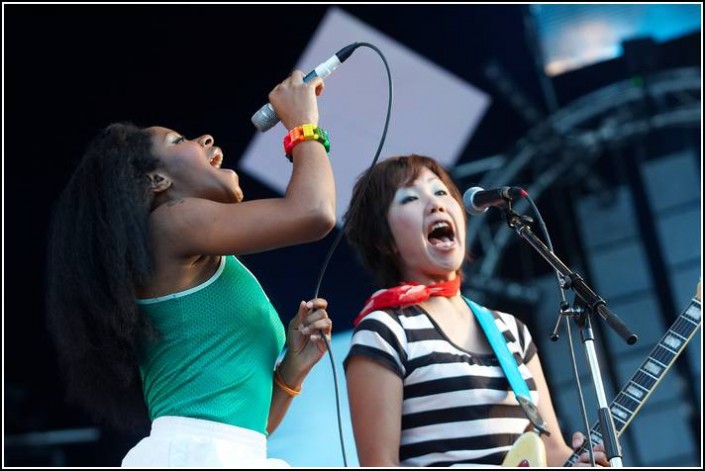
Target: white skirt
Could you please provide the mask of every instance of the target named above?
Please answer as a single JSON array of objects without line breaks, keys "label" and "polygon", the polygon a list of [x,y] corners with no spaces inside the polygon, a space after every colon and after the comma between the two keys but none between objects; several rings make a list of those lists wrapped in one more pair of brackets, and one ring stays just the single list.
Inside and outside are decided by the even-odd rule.
[{"label": "white skirt", "polygon": [[284,460],[267,458],[267,441],[265,435],[248,429],[206,420],[183,417],[159,417],[152,422],[150,435],[142,440],[127,453],[122,462],[122,467],[229,467],[252,468],[274,468],[291,467]]}]

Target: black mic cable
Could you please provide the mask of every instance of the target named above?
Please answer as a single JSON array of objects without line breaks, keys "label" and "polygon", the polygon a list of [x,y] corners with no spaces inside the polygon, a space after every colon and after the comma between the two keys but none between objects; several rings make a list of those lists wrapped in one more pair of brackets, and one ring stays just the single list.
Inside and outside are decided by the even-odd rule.
[{"label": "black mic cable", "polygon": [[[354,43],[356,47],[365,46],[377,52],[383,61],[387,73],[388,83],[388,103],[384,127],[380,141],[374,157],[366,173],[366,175],[361,187],[364,191],[371,176],[371,170],[376,164],[386,139],[390,118],[391,112],[393,93],[391,74],[386,58],[378,48],[370,43],[362,42]],[[337,376],[332,350],[326,336],[321,334],[327,348],[331,362],[335,387],[336,404],[338,417],[338,426],[342,452],[343,456],[344,466],[347,467],[347,462],[344,443]],[[347,221],[345,221],[330,248],[323,263],[318,279],[315,290],[314,299],[318,297],[321,284],[327,267],[337,246],[342,238]],[[359,206],[359,199],[352,202],[353,207]]]}]

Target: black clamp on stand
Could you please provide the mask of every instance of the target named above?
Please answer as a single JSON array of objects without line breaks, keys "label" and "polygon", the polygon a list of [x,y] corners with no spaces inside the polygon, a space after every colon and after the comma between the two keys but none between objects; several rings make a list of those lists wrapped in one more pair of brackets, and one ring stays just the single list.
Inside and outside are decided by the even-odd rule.
[{"label": "black clamp on stand", "polygon": [[621,450],[618,442],[616,430],[605,394],[594,346],[594,338],[590,322],[590,314],[597,313],[621,337],[630,345],[634,344],[637,340],[637,336],[627,327],[625,323],[606,307],[606,302],[593,291],[578,274],[571,271],[531,230],[529,226],[533,221],[530,217],[519,215],[513,212],[509,203],[504,209],[504,214],[507,225],[531,245],[560,275],[562,289],[572,289],[576,295],[576,307],[565,310],[571,312],[579,327],[599,405],[599,418],[606,455],[612,467],[622,467]]}]

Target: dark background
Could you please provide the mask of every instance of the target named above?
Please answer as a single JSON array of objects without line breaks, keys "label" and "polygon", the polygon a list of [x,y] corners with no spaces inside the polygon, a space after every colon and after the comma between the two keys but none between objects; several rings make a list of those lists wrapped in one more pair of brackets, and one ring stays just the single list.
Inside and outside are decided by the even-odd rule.
[{"label": "dark background", "polygon": [[[110,122],[128,120],[140,125],[164,125],[190,136],[211,133],[226,153],[225,166],[237,169],[237,159],[256,132],[248,118],[265,102],[268,91],[290,72],[328,8],[324,5],[203,6],[109,5],[3,5],[4,21],[4,216],[4,345],[4,437],[94,426],[82,412],[66,407],[50,341],[44,326],[44,274],[46,237],[51,207],[91,136]],[[492,96],[492,104],[458,163],[508,151],[531,126],[484,74],[486,64],[497,61],[520,87],[523,94],[544,114],[546,106],[526,31],[523,5],[441,6],[343,6],[339,7]],[[300,298],[312,295],[324,257],[336,234],[334,230],[323,242],[245,257],[245,263],[257,274],[285,321]],[[19,446],[5,450],[5,465],[116,466],[137,437],[102,430],[100,440],[87,446],[80,443],[55,446]],[[333,256],[319,293],[335,303],[334,319],[339,330],[349,329],[356,310],[374,287],[343,241]],[[630,75],[626,61],[614,59],[552,79],[560,105]],[[659,68],[700,64],[700,33],[663,44]],[[239,171],[247,198],[274,196],[268,188]],[[571,252],[569,238],[556,237],[556,253]],[[550,228],[556,217],[554,208],[546,204],[544,216]],[[508,266],[502,272],[509,279],[526,277]],[[533,275],[547,272],[543,263],[532,260]],[[311,268],[302,272],[301,263]]]}]

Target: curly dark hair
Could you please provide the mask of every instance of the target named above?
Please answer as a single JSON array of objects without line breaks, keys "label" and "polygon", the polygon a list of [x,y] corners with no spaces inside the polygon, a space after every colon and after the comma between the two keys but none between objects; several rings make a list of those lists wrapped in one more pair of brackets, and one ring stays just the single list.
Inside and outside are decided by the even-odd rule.
[{"label": "curly dark hair", "polygon": [[90,143],[81,161],[53,209],[48,252],[47,309],[48,330],[58,352],[58,359],[67,387],[67,398],[70,403],[82,406],[97,420],[124,430],[144,429],[149,423],[137,362],[140,344],[143,338],[154,334],[148,322],[139,314],[136,302],[136,290],[147,281],[152,271],[152,263],[148,227],[148,221],[152,199],[147,173],[157,169],[159,160],[153,154],[150,132],[129,123],[114,123],[102,130]]},{"label": "curly dark hair", "polygon": [[387,158],[359,176],[352,193],[351,205],[343,216],[345,223],[345,234],[350,244],[358,253],[364,266],[375,276],[384,289],[401,283],[401,261],[394,249],[394,240],[387,221],[387,213],[397,189],[409,185],[418,178],[423,168],[427,168],[437,175],[462,207],[463,202],[461,193],[446,170],[435,159],[425,156],[413,154],[405,156],[398,156]]}]

